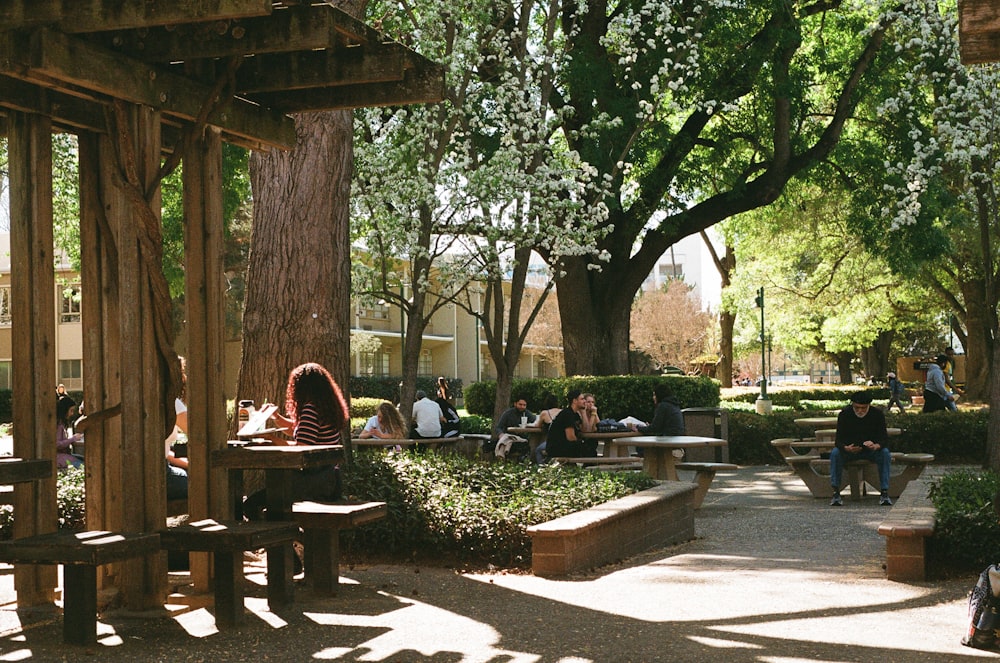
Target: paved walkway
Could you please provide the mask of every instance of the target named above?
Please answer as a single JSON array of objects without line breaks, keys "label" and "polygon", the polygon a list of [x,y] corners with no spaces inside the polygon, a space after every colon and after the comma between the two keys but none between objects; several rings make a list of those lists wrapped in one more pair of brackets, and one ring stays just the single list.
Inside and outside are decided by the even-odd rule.
[{"label": "paved walkway", "polygon": [[246,625],[236,632],[217,633],[203,598],[176,595],[172,618],[111,613],[101,618],[102,643],[85,651],[61,645],[61,621],[51,616],[17,614],[8,569],[0,577],[0,661],[26,660],[153,661],[337,661],[534,662],[754,661],[767,663],[873,661],[897,663],[998,658],[958,644],[965,625],[966,593],[974,578],[928,583],[894,583],[883,578],[884,541],[875,531],[885,511],[873,496],[837,509],[810,497],[803,483],[781,467],[757,467],[718,477],[695,521],[698,539],[678,546],[652,551],[627,562],[563,580],[548,580],[520,574],[464,574],[441,568],[379,565],[344,569],[345,585],[335,599],[313,600],[303,596],[294,607],[276,614],[267,611],[261,588],[254,588]]}]

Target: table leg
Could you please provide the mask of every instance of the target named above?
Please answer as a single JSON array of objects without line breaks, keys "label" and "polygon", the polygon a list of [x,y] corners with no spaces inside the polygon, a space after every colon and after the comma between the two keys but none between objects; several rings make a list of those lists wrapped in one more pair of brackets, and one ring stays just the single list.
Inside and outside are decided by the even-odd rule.
[{"label": "table leg", "polygon": [[645,446],[644,449],[643,468],[645,472],[654,478],[664,480],[671,480],[675,481],[679,480],[676,467],[676,459],[673,455],[673,450],[669,448]]},{"label": "table leg", "polygon": [[[292,602],[294,589],[293,562],[292,557],[295,553],[291,544],[272,547],[267,549],[268,601],[270,606],[288,605]],[[265,471],[265,483],[268,521],[292,521],[291,504],[292,506],[291,483],[296,473],[294,470],[274,469]],[[276,579],[272,584],[271,578]]]}]

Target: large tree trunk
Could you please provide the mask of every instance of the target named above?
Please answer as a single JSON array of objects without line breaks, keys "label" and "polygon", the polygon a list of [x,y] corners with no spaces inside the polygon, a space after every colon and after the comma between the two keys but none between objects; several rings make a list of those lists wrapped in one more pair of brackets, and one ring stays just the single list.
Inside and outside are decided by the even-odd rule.
[{"label": "large tree trunk", "polygon": [[959,285],[965,305],[966,314],[965,319],[967,334],[965,345],[966,360],[965,365],[965,397],[970,400],[985,401],[990,397],[990,359],[993,355],[992,342],[992,333],[985,284],[982,278],[961,281]]},{"label": "large tree trunk", "polygon": [[719,322],[721,335],[720,342],[720,360],[716,376],[721,382],[722,387],[732,387],[733,369],[733,335],[736,317],[735,313],[723,310],[719,315]]},{"label": "large tree trunk", "polygon": [[298,144],[294,151],[252,155],[250,162],[251,182],[254,194],[254,212],[243,324],[243,354],[237,391],[239,399],[251,398],[259,405],[265,399],[283,406],[288,371],[302,363],[312,361],[325,365],[340,385],[347,385],[349,376],[350,274],[348,203],[352,170],[352,115],[348,110],[300,115],[296,117]]},{"label": "large tree trunk", "polygon": [[894,336],[894,332],[890,330],[881,332],[875,340],[867,347],[862,349],[861,354],[862,361],[868,376],[878,378],[883,380],[889,371],[889,354]]},{"label": "large tree trunk", "polygon": [[831,356],[837,365],[840,379],[840,384],[853,384],[853,374],[851,365],[854,355],[847,353],[838,353]]},{"label": "large tree trunk", "polygon": [[990,411],[987,434],[987,452],[986,467],[995,471],[1000,471],[1000,343],[995,343],[992,350],[989,399]]}]

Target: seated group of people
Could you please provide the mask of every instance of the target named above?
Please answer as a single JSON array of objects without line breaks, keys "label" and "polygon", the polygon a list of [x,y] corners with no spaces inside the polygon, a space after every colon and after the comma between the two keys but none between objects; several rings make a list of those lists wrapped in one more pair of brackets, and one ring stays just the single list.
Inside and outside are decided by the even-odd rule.
[{"label": "seated group of people", "polygon": [[423,390],[417,390],[412,410],[412,425],[408,431],[400,411],[391,403],[387,401],[380,404],[375,415],[369,419],[360,433],[360,438],[401,439],[426,439],[458,436],[460,432],[460,418],[455,407],[452,403],[447,383],[443,377],[438,379],[437,400],[431,400]]},{"label": "seated group of people", "polygon": [[[528,426],[538,427],[546,432],[545,440],[535,448],[533,460],[541,465],[549,458],[565,457],[584,458],[597,456],[598,441],[592,438],[588,439],[586,434],[595,432],[600,421],[594,394],[574,389],[569,391],[566,396],[567,407],[559,408],[553,394],[546,394],[543,404],[543,408],[537,416],[528,409],[526,398],[515,394],[513,406],[501,414],[493,429],[493,444],[499,443],[510,428],[519,427],[525,418]],[[654,387],[653,398],[655,406],[653,419],[649,424],[629,423],[632,430],[644,435],[683,435],[685,431],[683,415],[679,405],[667,385],[662,383]]]}]

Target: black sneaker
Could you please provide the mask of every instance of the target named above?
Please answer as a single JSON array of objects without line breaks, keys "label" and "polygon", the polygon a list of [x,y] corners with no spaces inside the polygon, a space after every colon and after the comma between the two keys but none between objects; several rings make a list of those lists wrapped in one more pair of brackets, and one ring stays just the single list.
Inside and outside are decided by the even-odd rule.
[{"label": "black sneaker", "polygon": [[880,506],[892,506],[893,502],[887,493],[882,493],[880,497],[880,503],[879,501]]},{"label": "black sneaker", "polygon": [[842,498],[839,492],[835,492],[831,500],[830,506],[842,506],[843,502]]}]

